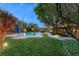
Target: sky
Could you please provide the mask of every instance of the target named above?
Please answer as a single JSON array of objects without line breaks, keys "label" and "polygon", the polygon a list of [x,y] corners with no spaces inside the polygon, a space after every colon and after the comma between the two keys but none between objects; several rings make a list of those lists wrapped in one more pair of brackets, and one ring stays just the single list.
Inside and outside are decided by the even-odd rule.
[{"label": "sky", "polygon": [[21,20],[27,23],[27,24],[30,23],[34,23],[38,25],[40,27],[44,27],[44,24],[40,22],[41,21],[37,19],[37,15],[35,14],[34,9],[37,5],[38,4],[32,3],[0,3],[0,8],[3,8],[12,14],[20,20]]}]

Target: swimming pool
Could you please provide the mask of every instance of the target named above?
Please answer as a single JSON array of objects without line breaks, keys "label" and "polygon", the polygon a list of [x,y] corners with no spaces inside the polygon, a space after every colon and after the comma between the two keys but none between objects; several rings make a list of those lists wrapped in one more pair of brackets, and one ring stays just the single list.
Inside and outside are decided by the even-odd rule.
[{"label": "swimming pool", "polygon": [[22,36],[36,36],[38,34],[34,32],[28,32],[26,33],[22,33]]},{"label": "swimming pool", "polygon": [[41,37],[42,35],[42,33],[38,32],[29,32],[25,33],[22,33],[21,36],[33,37]]},{"label": "swimming pool", "polygon": [[26,32],[28,33],[23,33],[11,35],[12,38],[10,39],[22,39],[34,37],[43,37],[42,33],[38,32]]}]

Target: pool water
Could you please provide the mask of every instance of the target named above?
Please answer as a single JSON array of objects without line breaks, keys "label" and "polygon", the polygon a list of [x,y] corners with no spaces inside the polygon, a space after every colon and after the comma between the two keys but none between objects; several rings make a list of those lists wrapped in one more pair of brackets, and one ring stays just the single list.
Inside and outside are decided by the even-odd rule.
[{"label": "pool water", "polygon": [[34,33],[30,32],[32,33],[23,33],[22,36],[36,36],[38,34]]}]

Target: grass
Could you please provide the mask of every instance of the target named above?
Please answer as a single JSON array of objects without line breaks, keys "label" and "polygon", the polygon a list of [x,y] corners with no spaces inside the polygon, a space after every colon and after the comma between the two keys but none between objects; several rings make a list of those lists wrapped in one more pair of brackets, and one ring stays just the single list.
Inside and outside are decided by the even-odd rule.
[{"label": "grass", "polygon": [[14,39],[10,39],[8,38],[4,41],[8,43],[8,47],[4,48],[1,52],[0,50],[0,55],[3,56],[65,56],[69,55],[74,56],[79,56],[79,42],[75,40],[66,40],[62,41],[55,39],[49,38],[48,36],[44,35],[44,37],[40,38],[34,38],[20,39],[18,40]]},{"label": "grass", "polygon": [[43,38],[33,38],[21,39],[17,40],[13,39],[15,40],[11,39],[7,39],[4,41],[8,43],[8,47],[7,47],[3,50],[1,51],[0,55],[3,56],[60,56],[67,55],[65,51],[64,50],[63,46],[62,41],[50,38],[45,35],[44,36]]}]

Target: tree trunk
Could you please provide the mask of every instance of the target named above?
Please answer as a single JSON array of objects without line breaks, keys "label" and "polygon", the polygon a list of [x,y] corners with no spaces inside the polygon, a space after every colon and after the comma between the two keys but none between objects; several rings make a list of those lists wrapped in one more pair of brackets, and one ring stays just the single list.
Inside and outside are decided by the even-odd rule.
[{"label": "tree trunk", "polygon": [[0,42],[0,49],[4,48],[3,47],[3,39],[1,37]]},{"label": "tree trunk", "polygon": [[0,49],[2,50],[3,49],[3,45],[5,37],[1,37],[3,38],[0,38]]},{"label": "tree trunk", "polygon": [[[79,38],[76,37],[71,31],[71,29],[69,32],[69,29],[65,27],[64,21],[65,19],[62,15],[61,4],[57,3],[56,5],[57,7],[57,11],[60,18],[61,16],[62,23],[66,32],[67,33],[72,37],[78,41],[79,41]],[[68,19],[70,20],[69,17]],[[69,26],[70,28],[70,25]]]}]

